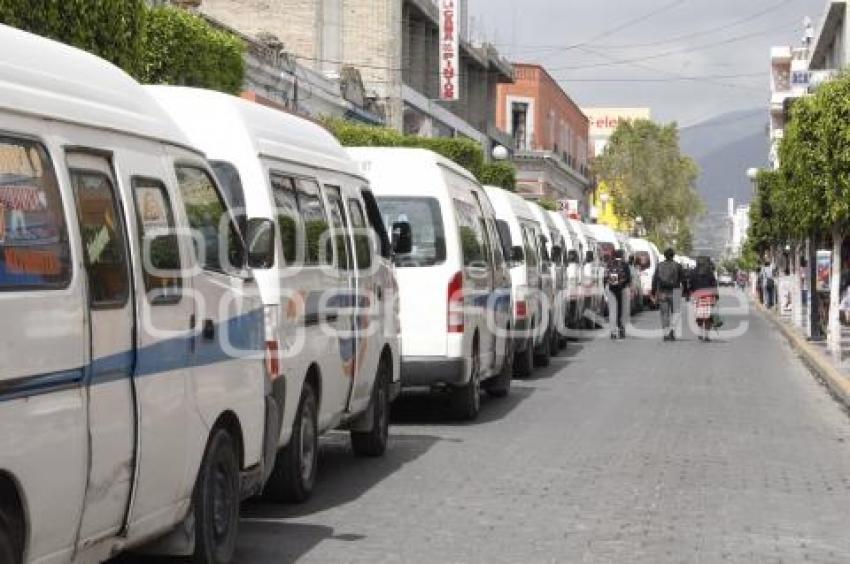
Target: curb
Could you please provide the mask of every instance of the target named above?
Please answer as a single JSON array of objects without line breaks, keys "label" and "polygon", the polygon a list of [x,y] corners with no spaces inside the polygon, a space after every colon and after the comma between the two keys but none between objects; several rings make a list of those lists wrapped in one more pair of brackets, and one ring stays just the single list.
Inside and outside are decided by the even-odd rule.
[{"label": "curb", "polygon": [[803,335],[799,334],[796,330],[760,304],[755,302],[756,309],[762,313],[764,317],[777,327],[813,374],[827,385],[832,394],[847,407],[850,408],[850,379],[846,378],[824,355],[821,351],[816,350],[806,339]]}]

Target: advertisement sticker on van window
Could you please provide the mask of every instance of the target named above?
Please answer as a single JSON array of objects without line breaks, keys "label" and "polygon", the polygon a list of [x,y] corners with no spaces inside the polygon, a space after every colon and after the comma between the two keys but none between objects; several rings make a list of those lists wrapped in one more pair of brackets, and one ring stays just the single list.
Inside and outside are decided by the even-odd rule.
[{"label": "advertisement sticker on van window", "polygon": [[62,272],[61,262],[56,252],[48,250],[25,249],[12,247],[4,249],[4,254],[6,269],[9,273],[46,276],[57,276]]},{"label": "advertisement sticker on van window", "polygon": [[138,202],[140,203],[140,215],[146,231],[157,228],[167,229],[169,226],[168,208],[164,200],[163,193],[159,186],[150,187],[142,186],[137,187]]}]

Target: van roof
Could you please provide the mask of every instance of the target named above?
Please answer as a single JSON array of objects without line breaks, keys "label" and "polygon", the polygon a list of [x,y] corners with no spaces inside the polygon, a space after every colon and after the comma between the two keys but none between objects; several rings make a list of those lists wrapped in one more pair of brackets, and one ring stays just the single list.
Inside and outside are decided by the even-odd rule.
[{"label": "van roof", "polygon": [[70,123],[116,131],[186,146],[190,145],[188,140],[151,97],[134,79],[117,67],[94,55],[67,45],[0,24],[0,108],[13,112]]},{"label": "van roof", "polygon": [[244,99],[224,93],[196,88],[168,86],[146,86],[145,88],[172,117],[193,142],[214,158],[216,151],[239,152],[247,141],[256,156],[261,155],[324,169],[343,172],[357,176],[362,176],[335,137],[324,128],[306,119]]},{"label": "van roof", "polygon": [[387,147],[351,147],[346,149],[351,158],[358,162],[371,161],[377,161],[386,167],[393,167],[401,174],[410,174],[414,166],[443,166],[477,183],[478,181],[470,171],[454,162],[430,150],[419,148]]}]

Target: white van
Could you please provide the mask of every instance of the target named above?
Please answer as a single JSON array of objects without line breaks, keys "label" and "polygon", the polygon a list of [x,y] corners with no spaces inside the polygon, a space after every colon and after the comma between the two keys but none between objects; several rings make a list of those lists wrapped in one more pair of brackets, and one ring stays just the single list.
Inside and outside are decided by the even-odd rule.
[{"label": "white van", "polygon": [[566,305],[559,300],[564,296],[558,291],[562,285],[562,277],[563,271],[560,265],[563,244],[560,233],[548,212],[535,202],[530,201],[529,206],[541,229],[541,235],[539,243],[542,260],[543,284],[542,289],[549,307],[547,332],[549,343],[549,355],[540,355],[544,364],[548,364],[548,357],[556,356],[560,349],[560,345],[567,342],[560,340],[558,319],[562,318]]},{"label": "white van", "polygon": [[227,563],[234,552],[241,498],[261,491],[264,468],[265,401],[271,378],[263,361],[263,310],[249,266],[266,267],[271,257],[272,223],[246,219],[248,250],[205,160],[142,87],[117,68],[89,53],[0,25],[0,288],[0,317],[4,322],[0,345],[0,563],[99,562],[123,550],[171,533],[159,550],[194,555],[198,562]]},{"label": "white van", "polygon": [[561,296],[561,301],[564,305],[563,316],[563,329],[579,329],[582,314],[581,261],[582,250],[580,241],[571,229],[566,216],[560,212],[550,211],[549,214],[555,227],[560,234],[562,249],[559,264],[561,271],[559,289]]},{"label": "white van", "polygon": [[401,301],[402,351],[402,384],[404,388],[449,386],[453,412],[459,418],[471,420],[479,414],[481,388],[496,396],[505,396],[509,391],[512,377],[510,329],[510,286],[509,275],[492,208],[482,188],[468,171],[433,152],[417,149],[375,148],[351,148],[349,153],[369,180],[385,223],[397,233],[404,225],[412,239],[409,252],[396,254],[395,263]]},{"label": "white van", "polygon": [[577,234],[584,250],[582,273],[582,283],[584,294],[584,325],[592,328],[596,325],[592,320],[592,316],[601,316],[603,312],[604,298],[604,270],[602,266],[596,238],[586,223],[571,219],[569,223]]},{"label": "white van", "polygon": [[266,487],[266,495],[274,500],[303,502],[314,489],[319,434],[338,427],[350,428],[352,447],[357,454],[381,456],[387,447],[390,403],[398,391],[400,354],[397,291],[390,263],[390,245],[367,182],[339,144],[325,129],[301,118],[230,95],[189,88],[155,86],[147,88],[189,137],[205,151],[236,208],[244,207],[249,216],[273,219],[278,228],[275,268],[258,277],[264,304],[271,308],[267,335],[279,352],[280,387],[275,389],[276,409],[282,415],[275,430],[278,461]]},{"label": "white van", "polygon": [[641,282],[641,287],[644,303],[647,304],[651,303],[652,286],[652,282],[659,262],[657,252],[653,249],[653,245],[645,239],[639,238],[631,238],[629,242],[634,260],[635,265],[638,269]]},{"label": "white van", "polygon": [[543,258],[541,244],[542,230],[529,202],[518,195],[497,187],[486,186],[485,190],[493,206],[504,240],[510,239],[512,245],[509,264],[513,303],[512,325],[515,329],[514,350],[514,360],[517,376],[528,377],[533,371],[535,362],[542,364],[548,363],[550,352],[550,335],[546,329],[551,325],[548,303],[541,289],[544,283]]}]

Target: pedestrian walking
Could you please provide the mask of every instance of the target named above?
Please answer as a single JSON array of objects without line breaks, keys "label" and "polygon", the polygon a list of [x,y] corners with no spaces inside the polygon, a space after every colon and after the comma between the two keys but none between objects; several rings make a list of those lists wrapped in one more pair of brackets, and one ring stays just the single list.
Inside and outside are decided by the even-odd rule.
[{"label": "pedestrian walking", "polygon": [[609,315],[609,324],[611,328],[611,339],[625,339],[624,313],[630,306],[624,298],[628,293],[630,289],[632,278],[630,267],[625,261],[623,249],[617,249],[606,267],[605,282],[608,291]]},{"label": "pedestrian walking", "polygon": [[653,298],[660,310],[661,322],[664,341],[676,341],[675,329],[671,323],[673,314],[678,312],[683,290],[687,289],[687,280],[683,268],[674,259],[676,251],[669,247],[664,253],[665,259],[657,267],[652,283],[652,292]]},{"label": "pedestrian walking", "polygon": [[693,304],[695,319],[700,331],[698,336],[700,340],[706,342],[710,341],[710,332],[713,327],[715,308],[719,298],[718,282],[716,278],[714,265],[710,258],[706,256],[698,257],[696,267],[692,273],[689,283],[690,298]]},{"label": "pedestrian walking", "polygon": [[765,261],[760,274],[762,286],[763,304],[769,309],[773,309],[776,302],[776,292],[775,269],[770,261]]}]

